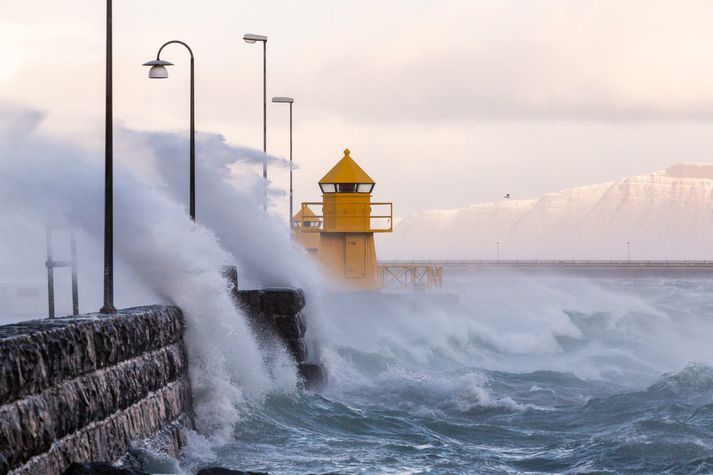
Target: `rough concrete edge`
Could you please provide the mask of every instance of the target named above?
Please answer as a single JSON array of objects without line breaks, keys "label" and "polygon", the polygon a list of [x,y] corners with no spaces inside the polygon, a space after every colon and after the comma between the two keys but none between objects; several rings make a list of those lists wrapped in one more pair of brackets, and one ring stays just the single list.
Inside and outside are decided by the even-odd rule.
[{"label": "rough concrete edge", "polygon": [[[66,315],[53,318],[41,318],[30,320],[24,320],[19,322],[6,324],[0,326],[4,328],[21,328],[28,327],[28,331],[17,335],[11,335],[3,336],[0,332],[0,341],[6,340],[10,340],[39,333],[43,333],[63,329],[73,325],[88,324],[93,322],[117,319],[117,318],[138,317],[160,309],[165,309],[171,311],[181,311],[179,307],[172,305],[147,305],[122,309],[113,314],[89,313],[78,315]],[[35,330],[29,327],[33,324],[39,324],[47,328],[47,330]]]}]

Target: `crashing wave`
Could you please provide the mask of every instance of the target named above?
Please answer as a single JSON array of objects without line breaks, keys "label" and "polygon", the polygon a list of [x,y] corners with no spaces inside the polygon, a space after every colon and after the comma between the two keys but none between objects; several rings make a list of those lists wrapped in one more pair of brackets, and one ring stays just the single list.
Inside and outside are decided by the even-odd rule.
[{"label": "crashing wave", "polygon": [[665,374],[656,382],[647,388],[646,392],[650,394],[662,395],[697,396],[713,394],[713,367],[704,364],[700,362],[692,362],[679,372],[672,374]]}]

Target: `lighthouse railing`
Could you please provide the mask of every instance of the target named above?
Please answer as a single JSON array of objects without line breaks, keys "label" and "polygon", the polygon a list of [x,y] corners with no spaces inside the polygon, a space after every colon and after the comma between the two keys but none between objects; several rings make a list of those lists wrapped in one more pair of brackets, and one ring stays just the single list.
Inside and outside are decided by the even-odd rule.
[{"label": "lighthouse railing", "polygon": [[[368,204],[356,201],[352,202],[346,201],[340,201],[339,205],[342,212],[338,213],[334,212],[324,212],[324,202],[302,202],[303,215],[307,215],[305,211],[308,207],[313,213],[310,217],[305,219],[303,224],[299,220],[293,221],[300,228],[302,232],[342,232],[342,230],[331,230],[324,227],[324,220],[335,219],[344,220],[348,222],[351,220],[368,222],[365,229],[359,229],[359,231],[378,233],[381,232],[393,232],[393,203],[387,202],[372,202]],[[308,219],[313,222],[319,221],[320,226],[304,226]],[[382,214],[371,214],[375,211]],[[328,209],[336,209],[329,205]],[[321,214],[314,211],[320,210]]]}]

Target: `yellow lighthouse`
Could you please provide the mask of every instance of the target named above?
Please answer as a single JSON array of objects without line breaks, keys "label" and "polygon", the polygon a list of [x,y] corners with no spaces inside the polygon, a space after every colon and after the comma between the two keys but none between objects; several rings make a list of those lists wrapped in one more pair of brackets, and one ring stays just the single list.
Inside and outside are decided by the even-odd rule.
[{"label": "yellow lighthouse", "polygon": [[[318,228],[321,226],[322,222],[308,206],[303,206],[301,210],[292,218],[292,231],[294,236],[295,242],[301,246],[307,253],[313,256],[317,256],[319,245],[319,239]],[[315,230],[318,232],[309,232]]]},{"label": "yellow lighthouse", "polygon": [[[321,227],[300,227],[299,232],[304,233],[314,232],[319,234],[317,254],[318,259],[336,286],[345,290],[375,290],[379,288],[379,276],[374,238],[374,232],[393,232],[393,210],[392,203],[377,203],[370,200],[375,183],[350,156],[350,152],[347,148],[342,159],[318,182],[322,192],[322,202],[302,204],[303,216],[309,216],[310,221],[315,222],[321,218]],[[310,206],[322,206],[322,215],[319,216],[308,211]],[[381,214],[372,214],[373,208],[389,210]]]}]

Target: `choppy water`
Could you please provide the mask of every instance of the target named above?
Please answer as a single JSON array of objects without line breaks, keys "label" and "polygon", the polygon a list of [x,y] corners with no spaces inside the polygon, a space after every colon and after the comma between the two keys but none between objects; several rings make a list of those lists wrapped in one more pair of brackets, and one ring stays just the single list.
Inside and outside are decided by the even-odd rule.
[{"label": "choppy water", "polygon": [[466,279],[449,283],[461,296],[461,306],[446,309],[426,304],[386,306],[323,301],[312,323],[313,335],[330,374],[330,384],[320,392],[293,392],[273,395],[245,410],[243,419],[235,425],[233,441],[199,457],[196,446],[184,462],[189,465],[210,462],[228,467],[268,471],[274,474],[309,473],[712,473],[713,465],[713,280],[597,280],[505,276],[498,279]]}]

